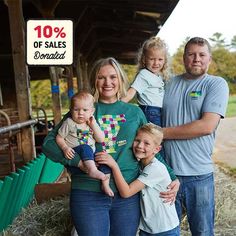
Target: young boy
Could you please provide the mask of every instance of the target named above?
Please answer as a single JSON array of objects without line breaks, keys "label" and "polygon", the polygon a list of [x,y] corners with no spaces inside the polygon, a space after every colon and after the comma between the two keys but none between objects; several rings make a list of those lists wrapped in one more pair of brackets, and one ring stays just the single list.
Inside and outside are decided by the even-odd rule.
[{"label": "young boy", "polygon": [[111,168],[115,182],[121,196],[127,198],[140,191],[141,191],[141,213],[140,230],[139,235],[142,236],[151,235],[160,236],[179,236],[180,234],[179,222],[176,210],[174,204],[164,203],[162,199],[159,196],[160,192],[166,191],[167,187],[171,182],[171,179],[165,166],[154,157],[160,151],[161,147],[160,145],[162,141],[163,137],[162,129],[159,126],[149,123],[141,127],[138,131],[133,144],[133,151],[136,157],[141,163],[141,174],[136,180],[129,184],[127,184],[123,177],[117,164],[112,157],[107,158],[108,154],[98,153],[96,160],[101,164],[106,164]]},{"label": "young boy", "polygon": [[89,93],[85,91],[81,91],[73,96],[71,99],[71,103],[70,107],[71,117],[65,120],[60,128],[56,137],[56,141],[58,145],[62,150],[66,158],[71,159],[74,157],[74,153],[77,152],[83,162],[84,166],[87,170],[90,177],[98,179],[102,181],[102,187],[105,193],[110,196],[114,195],[109,185],[110,174],[105,174],[97,169],[94,159],[95,146],[95,142],[103,142],[105,137],[104,132],[100,128],[93,115],[95,110],[94,105],[94,100],[93,96]]}]

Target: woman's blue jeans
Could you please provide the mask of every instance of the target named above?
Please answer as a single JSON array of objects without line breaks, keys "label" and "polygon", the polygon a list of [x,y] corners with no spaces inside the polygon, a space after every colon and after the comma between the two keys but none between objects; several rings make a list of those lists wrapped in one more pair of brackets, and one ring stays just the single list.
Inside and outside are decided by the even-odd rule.
[{"label": "woman's blue jeans", "polygon": [[175,204],[179,219],[181,220],[183,206],[186,210],[187,216],[191,232],[193,236],[214,236],[214,215],[215,211],[214,192],[214,178],[213,173],[204,175],[196,176],[177,176],[180,182],[180,187],[177,196]]},{"label": "woman's blue jeans", "polygon": [[83,190],[76,189],[72,189],[70,197],[70,208],[73,222],[77,231],[79,236],[135,236],[137,232],[139,224],[140,216],[139,193],[129,198],[121,198],[119,194],[115,192],[115,196],[112,198],[101,192],[95,192]]}]

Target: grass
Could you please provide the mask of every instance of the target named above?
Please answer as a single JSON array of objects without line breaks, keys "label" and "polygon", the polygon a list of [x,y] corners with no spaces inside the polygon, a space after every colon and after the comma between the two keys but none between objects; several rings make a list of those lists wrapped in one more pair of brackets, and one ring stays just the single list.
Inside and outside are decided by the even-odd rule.
[{"label": "grass", "polygon": [[216,163],[222,171],[226,174],[230,176],[235,178],[236,180],[236,168],[233,168],[224,163],[219,161],[215,161],[215,165]]},{"label": "grass", "polygon": [[228,106],[227,108],[226,117],[232,117],[236,116],[236,95],[231,95],[229,98]]}]

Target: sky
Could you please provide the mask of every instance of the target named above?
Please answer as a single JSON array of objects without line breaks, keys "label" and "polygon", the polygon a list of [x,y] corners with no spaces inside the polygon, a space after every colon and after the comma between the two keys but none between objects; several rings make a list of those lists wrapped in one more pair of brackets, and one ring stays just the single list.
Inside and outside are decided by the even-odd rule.
[{"label": "sky", "polygon": [[228,44],[236,33],[236,0],[179,0],[179,2],[174,10],[158,33],[158,36],[165,40],[168,46],[171,55],[176,52],[177,49],[187,37],[192,37],[199,36],[208,39],[215,33],[218,32],[222,34]]}]

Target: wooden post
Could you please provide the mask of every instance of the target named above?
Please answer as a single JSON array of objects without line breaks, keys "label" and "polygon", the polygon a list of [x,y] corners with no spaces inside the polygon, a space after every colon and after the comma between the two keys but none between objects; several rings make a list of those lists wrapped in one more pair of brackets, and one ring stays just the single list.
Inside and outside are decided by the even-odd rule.
[{"label": "wooden post", "polygon": [[[76,62],[77,62],[76,69],[77,86],[78,90],[82,89],[83,88],[83,84],[82,84],[83,82],[82,75],[83,77],[82,73],[81,58],[82,57],[79,56]],[[78,54],[80,55],[80,53]]]},{"label": "wooden post", "polygon": [[55,125],[59,123],[61,119],[62,115],[61,108],[61,100],[60,95],[59,80],[58,75],[56,67],[52,66],[49,67],[51,80],[51,85],[52,101],[53,105],[52,110],[53,110],[53,114]]},{"label": "wooden post", "polygon": [[82,86],[86,89],[90,89],[89,79],[88,76],[89,78],[88,71],[88,62],[86,61],[84,61],[84,71],[83,69],[84,75],[83,82],[84,86]]},{"label": "wooden post", "polygon": [[74,94],[74,90],[73,79],[73,67],[71,66],[67,66],[69,67],[66,67],[67,82],[68,92],[68,96],[69,100]]},{"label": "wooden post", "polygon": [[82,75],[82,77],[80,78],[82,86],[81,89],[89,89],[90,87],[90,86],[88,82],[88,72],[87,70],[88,64],[84,59],[83,57],[80,57],[80,75]]},{"label": "wooden post", "polygon": [[[28,68],[25,62],[25,39],[24,20],[22,10],[22,0],[13,1],[9,0],[4,2],[8,5],[10,31],[12,47],[13,62],[14,68],[15,82],[16,90],[17,106],[19,117],[19,121],[23,122],[30,119],[32,112],[31,106],[29,76]],[[32,160],[36,155],[34,145],[35,144],[33,131],[32,128],[23,128],[21,137],[22,143],[22,151],[23,157],[25,162]]]}]

